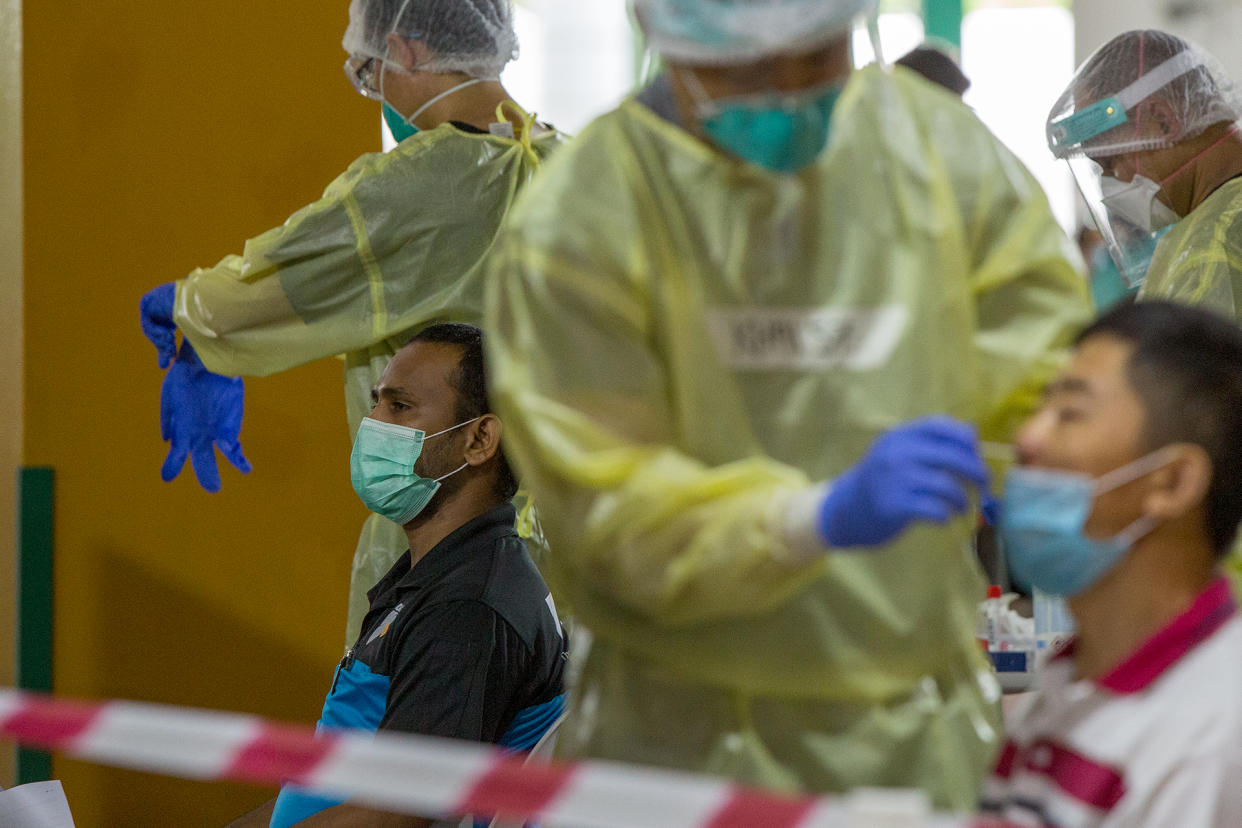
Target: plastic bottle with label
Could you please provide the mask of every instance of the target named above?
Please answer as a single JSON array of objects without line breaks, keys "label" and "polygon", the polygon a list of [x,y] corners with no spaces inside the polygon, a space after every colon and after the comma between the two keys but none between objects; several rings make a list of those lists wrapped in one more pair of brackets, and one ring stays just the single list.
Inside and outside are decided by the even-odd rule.
[{"label": "plastic bottle with label", "polygon": [[976,638],[982,650],[988,652],[1000,649],[1000,641],[999,630],[1002,590],[999,585],[990,585],[987,589],[985,601],[980,604],[977,617],[977,625]]},{"label": "plastic bottle with label", "polygon": [[1042,660],[1058,650],[1074,633],[1075,625],[1072,615],[1064,599],[1035,589],[1033,593],[1035,637],[1038,657]]}]

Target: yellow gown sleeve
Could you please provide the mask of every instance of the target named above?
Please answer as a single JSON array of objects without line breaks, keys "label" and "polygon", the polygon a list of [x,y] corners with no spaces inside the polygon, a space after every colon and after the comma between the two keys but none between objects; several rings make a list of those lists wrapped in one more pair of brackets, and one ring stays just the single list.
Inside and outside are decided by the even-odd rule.
[{"label": "yellow gown sleeve", "polygon": [[1094,315],[1080,252],[1057,223],[1042,188],[1022,163],[997,141],[991,140],[972,151],[946,153],[966,228],[977,317],[975,344],[981,439],[1007,443],[1040,403],[1043,390],[1067,361],[1072,338]]},{"label": "yellow gown sleeve", "polygon": [[263,376],[325,357],[364,349],[435,319],[478,322],[481,316],[482,262],[517,189],[538,163],[518,142],[464,134],[447,125],[405,141],[389,154],[365,154],[327,188],[320,200],[297,211],[285,223],[246,242],[243,254],[227,256],[212,268],[198,269],[178,282],[174,319],[210,370],[221,374]]}]

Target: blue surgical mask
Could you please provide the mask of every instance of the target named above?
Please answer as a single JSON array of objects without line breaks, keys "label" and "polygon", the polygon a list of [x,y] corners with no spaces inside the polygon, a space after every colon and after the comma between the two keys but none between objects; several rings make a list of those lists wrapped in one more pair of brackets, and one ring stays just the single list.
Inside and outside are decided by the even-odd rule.
[{"label": "blue surgical mask", "polygon": [[1105,539],[1094,539],[1085,535],[1084,528],[1098,496],[1140,478],[1168,462],[1167,452],[1162,448],[1099,478],[1076,473],[1029,467],[1013,467],[1007,476],[999,523],[1002,546],[1009,572],[1018,586],[1028,591],[1036,588],[1055,596],[1072,597],[1087,589],[1115,566],[1135,543],[1154,529],[1158,522],[1150,516],[1142,516],[1116,535]]},{"label": "blue surgical mask", "polygon": [[395,109],[385,101],[383,105],[383,117],[395,141],[399,143],[419,132],[418,128],[408,121]]},{"label": "blue surgical mask", "polygon": [[413,471],[425,441],[469,424],[480,418],[472,419],[431,435],[420,430],[382,422],[368,417],[363,419],[356,436],[351,456],[351,480],[355,491],[368,509],[401,525],[407,524],[423,510],[440,487],[442,481],[465,468],[468,464],[464,463],[453,471],[434,479],[423,478]]},{"label": "blue surgical mask", "polygon": [[700,123],[705,134],[719,148],[737,157],[778,172],[794,173],[812,164],[824,150],[829,137],[833,111],[841,91],[838,83],[793,93],[774,92],[711,100],[692,72],[684,72],[685,85],[697,102]]}]

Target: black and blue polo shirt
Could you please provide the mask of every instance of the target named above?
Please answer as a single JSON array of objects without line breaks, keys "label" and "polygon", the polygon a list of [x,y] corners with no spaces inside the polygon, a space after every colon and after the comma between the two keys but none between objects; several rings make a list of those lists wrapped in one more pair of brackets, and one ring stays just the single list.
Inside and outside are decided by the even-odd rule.
[{"label": "black and blue polo shirt", "polygon": [[[357,642],[338,666],[317,729],[387,730],[492,743],[517,750],[530,749],[563,711],[567,645],[550,593],[514,528],[515,508],[507,502],[475,518],[448,535],[411,568],[408,550],[369,593],[370,607]],[[284,828],[342,801],[286,786],[280,791],[270,826]]]}]

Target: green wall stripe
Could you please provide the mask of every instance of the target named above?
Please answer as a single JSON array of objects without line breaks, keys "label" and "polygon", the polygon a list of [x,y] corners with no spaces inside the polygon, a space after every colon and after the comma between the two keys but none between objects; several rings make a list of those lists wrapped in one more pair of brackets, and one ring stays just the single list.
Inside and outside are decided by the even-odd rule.
[{"label": "green wall stripe", "polygon": [[[54,470],[49,467],[30,467],[19,470],[17,629],[17,684],[20,689],[42,692],[52,691]],[[17,758],[17,784],[52,779],[51,756],[44,752],[19,748]]]},{"label": "green wall stripe", "polygon": [[961,49],[961,31],[963,12],[962,0],[923,0],[923,9],[925,37],[929,39],[935,38],[948,42]]}]

